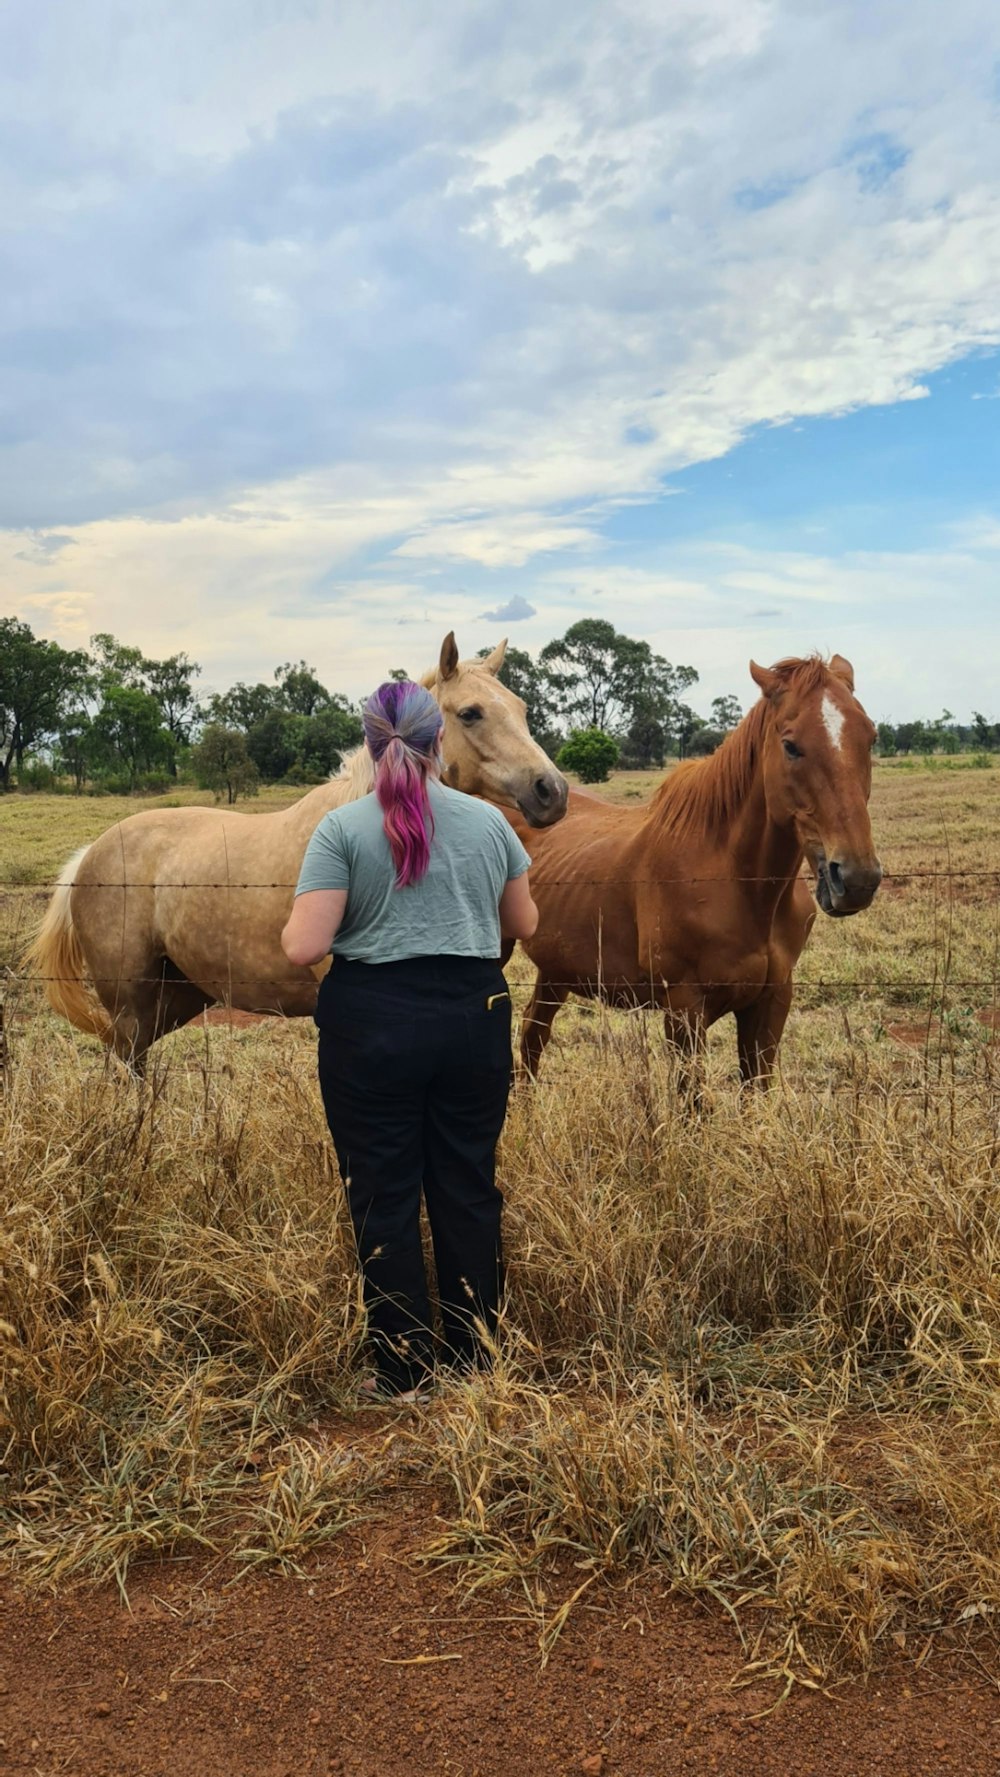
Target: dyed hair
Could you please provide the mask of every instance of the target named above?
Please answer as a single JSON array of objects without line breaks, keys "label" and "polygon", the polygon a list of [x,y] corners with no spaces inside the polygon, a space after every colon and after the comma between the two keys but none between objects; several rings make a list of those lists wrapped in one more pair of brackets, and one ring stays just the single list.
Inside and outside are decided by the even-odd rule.
[{"label": "dyed hair", "polygon": [[383,812],[383,825],[396,869],[397,887],[403,888],[419,882],[428,870],[433,823],[427,788],[427,776],[438,774],[437,741],[442,725],[441,711],[429,691],[409,680],[385,682],[366,702],[362,716],[365,738],[375,766],[375,793]]}]

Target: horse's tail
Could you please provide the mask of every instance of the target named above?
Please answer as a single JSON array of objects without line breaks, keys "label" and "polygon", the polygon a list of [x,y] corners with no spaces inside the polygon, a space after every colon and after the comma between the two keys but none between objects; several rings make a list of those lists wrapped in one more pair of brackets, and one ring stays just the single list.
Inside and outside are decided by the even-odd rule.
[{"label": "horse's tail", "polygon": [[78,934],[72,915],[72,889],[80,864],[90,847],[84,845],[70,858],[61,873],[41,924],[24,957],[29,968],[43,980],[47,998],[51,1007],[79,1029],[98,1036],[107,1044],[112,1041],[112,1026],[110,1018],[86,980],[86,968]]},{"label": "horse's tail", "polygon": [[345,755],[337,776],[338,780],[347,784],[347,793],[343,801],[350,802],[360,799],[373,791],[375,781],[373,760],[366,745],[362,745]]}]

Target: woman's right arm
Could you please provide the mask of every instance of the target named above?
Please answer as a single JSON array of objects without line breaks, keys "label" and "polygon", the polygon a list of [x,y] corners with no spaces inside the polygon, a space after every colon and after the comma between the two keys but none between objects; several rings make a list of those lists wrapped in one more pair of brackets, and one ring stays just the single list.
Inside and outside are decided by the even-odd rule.
[{"label": "woman's right arm", "polygon": [[290,962],[300,966],[311,966],[322,961],[329,953],[344,916],[347,899],[347,889],[319,889],[300,893],[296,896],[290,916],[281,934],[282,949]]},{"label": "woman's right arm", "polygon": [[535,933],[539,920],[538,908],[531,895],[528,875],[526,871],[507,882],[498,904],[502,937],[509,939],[528,939]]},{"label": "woman's right arm", "polygon": [[310,837],[301,866],[291,913],[281,933],[281,945],[287,959],[296,966],[313,967],[327,958],[345,915],[350,877],[350,861],[340,824],[329,813],[320,822]]}]

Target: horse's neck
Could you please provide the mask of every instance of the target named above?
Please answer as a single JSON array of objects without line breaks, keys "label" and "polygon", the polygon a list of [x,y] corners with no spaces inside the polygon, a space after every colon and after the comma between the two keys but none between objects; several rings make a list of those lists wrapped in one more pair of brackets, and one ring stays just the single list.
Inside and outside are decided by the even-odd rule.
[{"label": "horse's neck", "polygon": [[728,836],[728,853],[734,874],[743,884],[747,899],[756,904],[768,922],[788,883],[798,875],[804,855],[793,828],[777,826],[769,816],[762,774],[757,770],[745,800],[732,821]]},{"label": "horse's neck", "polygon": [[793,829],[776,826],[768,811],[762,769],[762,732],[758,732],[741,768],[733,770],[733,756],[723,757],[723,747],[706,760],[681,768],[686,776],[668,780],[652,803],[646,821],[648,840],[658,853],[669,854],[672,867],[677,868],[680,858],[692,858],[691,868],[707,878],[728,878],[741,882],[746,899],[757,906],[763,923],[767,923],[788,883],[799,874],[803,853]]}]

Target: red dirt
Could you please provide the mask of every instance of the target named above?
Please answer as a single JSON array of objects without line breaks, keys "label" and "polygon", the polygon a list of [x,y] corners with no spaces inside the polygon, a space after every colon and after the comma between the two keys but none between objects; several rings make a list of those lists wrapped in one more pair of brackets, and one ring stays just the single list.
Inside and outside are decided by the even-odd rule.
[{"label": "red dirt", "polygon": [[545,1777],[662,1777],[691,1770],[743,1777],[940,1777],[941,1772],[996,1773],[1000,1759],[1000,1698],[981,1665],[936,1640],[923,1667],[903,1656],[873,1681],[823,1694],[799,1691],[763,1720],[752,1716],[778,1699],[773,1684],[732,1691],[741,1662],[736,1636],[722,1614],[667,1595],[656,1578],[591,1595],[577,1606],[544,1671],[520,1593],[512,1589],[461,1601],[450,1574],[414,1567],[410,1557],[427,1540],[434,1503],[425,1496],[387,1524],[331,1545],[302,1580],[279,1577],[234,1581],[223,1568],[177,1562],[146,1568],[130,1587],[130,1613],[109,1589],[38,1599],[0,1587],[0,1770],[49,1777],[66,1770],[88,1777],[398,1777]]},{"label": "red dirt", "polygon": [[[892,1039],[906,1046],[924,1049],[930,1039],[940,1036],[942,1025],[941,1016],[929,1014],[918,1020],[894,1022],[886,1026],[886,1032]],[[991,1031],[1000,1031],[1000,1008],[994,1006],[977,1010],[975,1016],[978,1022]]]},{"label": "red dirt", "polygon": [[243,1028],[267,1021],[273,1022],[277,1021],[282,1022],[276,1014],[250,1012],[228,1007],[215,1006],[207,1009],[188,1022],[192,1024],[223,1025],[235,1028]]},{"label": "red dirt", "polygon": [[930,1024],[927,1017],[920,1021],[904,1022],[895,1022],[886,1026],[886,1032],[894,1040],[907,1046],[923,1049],[928,1044]]}]

